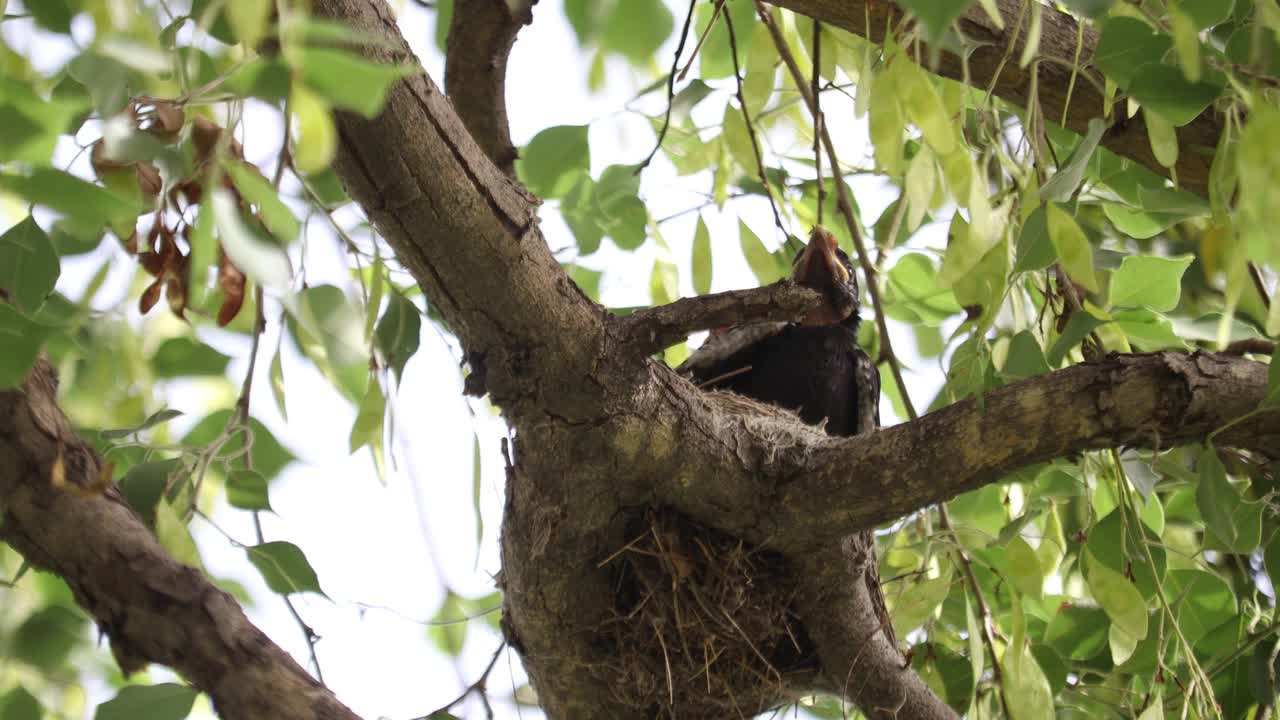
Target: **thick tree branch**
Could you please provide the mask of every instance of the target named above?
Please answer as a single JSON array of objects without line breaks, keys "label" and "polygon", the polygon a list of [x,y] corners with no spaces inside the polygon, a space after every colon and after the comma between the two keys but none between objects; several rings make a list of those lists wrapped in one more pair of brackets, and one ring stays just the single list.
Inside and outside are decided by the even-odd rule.
[{"label": "thick tree branch", "polygon": [[[1048,5],[1044,6],[1038,55],[1052,61],[1034,62],[1024,69],[1017,63],[1027,39],[1028,12],[1020,33],[1016,26],[1024,0],[996,0],[1005,28],[997,28],[979,4],[974,2],[959,21],[960,30],[977,46],[969,56],[969,81],[977,88],[993,87],[994,94],[1019,108],[1025,108],[1032,85],[1032,71],[1038,72],[1039,103],[1047,120],[1061,122],[1066,108],[1065,127],[1084,135],[1090,119],[1104,116],[1105,100],[1093,84],[1077,78],[1067,103],[1078,39],[1080,60],[1087,65],[1092,59],[1099,34],[1087,26],[1081,35],[1076,20]],[[772,3],[881,43],[887,29],[897,26],[904,14],[896,4],[882,0],[776,0]],[[1223,124],[1211,108],[1176,132],[1181,150],[1176,167],[1178,182],[1186,189],[1207,196],[1209,169]],[[1119,155],[1136,161],[1160,175],[1169,176],[1169,172],[1154,158],[1142,115],[1110,127],[1100,144]],[[951,79],[964,81],[961,58],[943,51],[936,72]],[[1080,71],[1092,73],[1101,86],[1101,75],[1086,66]],[[1123,112],[1123,102],[1118,103],[1113,114]],[[1003,62],[1011,42],[1010,61]]]},{"label": "thick tree branch", "polygon": [[781,281],[761,288],[731,291],[681,299],[669,304],[637,311],[618,320],[616,324],[628,353],[640,357],[660,351],[684,340],[695,332],[725,327],[749,320],[795,321],[820,304],[822,297],[819,293],[789,281]]},{"label": "thick tree branch", "polygon": [[860,580],[864,563],[875,562],[874,551],[859,547],[855,536],[850,536],[828,548],[802,556],[795,574],[798,591],[797,606],[817,646],[824,672],[823,682],[827,691],[851,699],[871,720],[956,720],[955,712],[930,691],[884,634],[869,597],[867,585]]},{"label": "thick tree branch", "polygon": [[[667,476],[675,479],[656,490],[659,497],[702,521],[791,553],[803,553],[829,544],[850,533],[897,518],[1001,478],[1019,468],[1086,450],[1122,446],[1158,448],[1197,442],[1232,422],[1215,440],[1217,444],[1249,450],[1272,460],[1280,454],[1280,409],[1254,413],[1267,392],[1267,365],[1224,354],[1164,352],[1144,355],[1115,355],[990,391],[980,401],[968,399],[911,422],[853,438],[837,439],[795,433],[774,439],[772,457],[745,451],[776,430],[693,413],[690,422],[721,427],[727,436],[722,444],[690,445],[707,451],[676,456]],[[706,467],[719,465],[714,486],[682,482],[692,471],[683,458]],[[672,407],[689,408],[687,399],[675,399]],[[772,488],[762,487],[762,477],[772,482]]]},{"label": "thick tree branch", "polygon": [[76,436],[55,401],[56,381],[48,364],[40,360],[20,389],[0,393],[0,539],[14,546],[34,567],[59,574],[110,640],[115,657],[126,672],[138,671],[151,662],[167,665],[210,696],[219,715],[228,719],[336,720],[357,717],[246,618],[236,601],[198,570],[179,564],[169,555],[112,486],[103,492],[98,482],[101,464],[95,452]]},{"label": "thick tree branch", "polygon": [[447,43],[445,78],[446,91],[458,115],[487,156],[508,176],[514,178],[514,164],[517,154],[510,137],[505,95],[505,76],[510,52],[520,28],[532,22],[532,6],[537,0],[459,0],[455,2]]},{"label": "thick tree branch", "polygon": [[[536,199],[492,163],[468,132],[449,101],[429,77],[421,73],[392,87],[381,115],[374,120],[339,112],[337,122],[341,141],[334,167],[351,195],[360,204],[467,348],[474,372],[509,413],[552,411],[564,417],[590,417],[601,395],[590,377],[592,363],[602,350],[605,311],[579,291],[552,256],[537,223]],[[386,40],[386,45],[360,47],[366,58],[379,63],[414,63],[414,56],[399,33],[393,13],[383,0],[317,0],[313,12]]]}]

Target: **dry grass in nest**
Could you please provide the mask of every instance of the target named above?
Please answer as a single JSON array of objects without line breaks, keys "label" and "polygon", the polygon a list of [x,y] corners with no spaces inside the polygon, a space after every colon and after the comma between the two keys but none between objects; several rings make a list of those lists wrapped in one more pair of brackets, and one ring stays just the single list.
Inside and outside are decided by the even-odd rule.
[{"label": "dry grass in nest", "polygon": [[785,575],[785,562],[777,554],[748,547],[739,539],[696,525],[671,510],[649,510],[631,522],[626,536],[633,539],[602,563],[612,571],[616,586],[616,614],[600,631],[602,639],[612,643],[614,663],[592,671],[605,674],[618,702],[647,710],[650,717],[693,718],[745,718],[781,704],[804,678],[812,679],[816,664],[811,645],[792,607],[793,590]]}]

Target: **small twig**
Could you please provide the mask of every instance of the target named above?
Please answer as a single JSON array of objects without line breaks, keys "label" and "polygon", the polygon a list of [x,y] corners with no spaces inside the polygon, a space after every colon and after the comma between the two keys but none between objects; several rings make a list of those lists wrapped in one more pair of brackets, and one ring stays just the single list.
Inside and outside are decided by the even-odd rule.
[{"label": "small twig", "polygon": [[965,552],[951,522],[945,503],[938,503],[940,525],[945,532],[949,533],[955,542],[954,553],[957,563],[960,567],[966,583],[978,607],[982,629],[982,641],[991,657],[993,678],[1000,690],[999,697],[1006,717],[1012,717],[1004,692],[1003,673],[1000,666],[992,627],[994,622],[991,613],[972,567],[972,563]]},{"label": "small twig", "polygon": [[638,173],[649,165],[662,146],[666,134],[670,125],[675,93],[674,88],[679,61],[685,45],[691,25],[697,0],[690,0],[688,11],[675,53],[667,83],[667,105],[662,126],[659,132],[654,148],[642,163],[634,171]]},{"label": "small twig", "polygon": [[499,658],[507,644],[503,639],[493,654],[486,667],[478,679],[464,689],[462,693],[449,703],[426,715],[413,719],[417,720],[426,720],[441,713],[445,713],[474,693],[480,697],[486,708],[487,717],[492,720],[493,716],[492,710],[489,706],[487,700],[487,681]]},{"label": "small twig", "polygon": [[702,382],[696,386],[700,389],[704,389],[723,381],[751,371],[752,365],[746,365],[741,367],[714,377]]},{"label": "small twig", "polygon": [[735,29],[730,14],[726,12],[723,17],[728,35],[736,85],[736,94],[739,102],[747,133],[750,138],[759,176],[769,202],[776,225],[784,238],[788,235],[780,215],[767,174],[759,142],[743,90],[743,79],[738,60],[738,49]]},{"label": "small twig", "polygon": [[760,288],[730,291],[680,299],[668,304],[640,310],[617,319],[623,341],[634,356],[643,357],[662,350],[684,340],[696,332],[735,325],[747,321],[796,321],[820,303],[822,296],[815,291],[790,281],[781,281]]},{"label": "small twig", "polygon": [[1261,272],[1254,262],[1248,260],[1247,267],[1251,278],[1264,306],[1269,310],[1271,306],[1270,296],[1268,292]]},{"label": "small twig", "polygon": [[[816,222],[820,226],[823,222],[826,191],[823,179],[821,145],[821,131],[824,121],[824,117],[821,111],[819,86],[820,80],[821,54],[821,23],[814,18],[812,35],[813,57],[813,68],[811,76],[810,97],[812,97],[814,126],[813,153],[817,183]],[[839,168],[833,168],[833,172],[837,172]]]},{"label": "small twig", "polygon": [[723,8],[725,0],[716,0],[712,15],[693,49],[688,62],[676,79],[682,81],[688,73],[701,48],[713,27]]},{"label": "small twig", "polygon": [[1272,355],[1276,349],[1276,343],[1262,338],[1247,338],[1232,342],[1225,347],[1222,352],[1226,354],[1240,356],[1247,354]]},{"label": "small twig", "polygon": [[[244,428],[247,446],[251,435],[249,422],[250,414],[250,399],[254,375],[261,337],[265,330],[266,321],[263,308],[264,294],[260,285],[255,288],[255,318],[249,358],[249,364],[237,403],[233,421],[234,425]],[[282,596],[283,601],[304,635],[308,648],[310,659],[316,673],[316,678],[322,685],[326,685],[316,650],[316,645],[319,639],[313,628],[306,623],[288,596]],[[266,542],[259,512],[255,510],[252,515],[256,538],[259,545]],[[246,470],[253,470],[252,452],[244,452],[242,456],[243,465]]]}]

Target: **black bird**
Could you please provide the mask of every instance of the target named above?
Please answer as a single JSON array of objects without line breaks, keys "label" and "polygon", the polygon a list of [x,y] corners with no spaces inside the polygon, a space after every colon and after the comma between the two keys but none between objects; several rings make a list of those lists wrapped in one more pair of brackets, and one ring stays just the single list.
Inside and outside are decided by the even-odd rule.
[{"label": "black bird", "polygon": [[[820,225],[813,230],[808,244],[793,262],[792,279],[822,293],[826,301],[798,323],[753,323],[716,333],[676,369],[703,388],[732,391],[746,397],[797,412],[804,422],[822,426],[829,435],[844,437],[874,431],[879,425],[880,378],[873,362],[857,343],[859,288],[849,257],[837,247],[836,238]],[[877,562],[868,562],[866,581],[879,618],[891,642],[896,643],[880,589]],[[870,530],[865,532],[866,547],[875,547]]]}]

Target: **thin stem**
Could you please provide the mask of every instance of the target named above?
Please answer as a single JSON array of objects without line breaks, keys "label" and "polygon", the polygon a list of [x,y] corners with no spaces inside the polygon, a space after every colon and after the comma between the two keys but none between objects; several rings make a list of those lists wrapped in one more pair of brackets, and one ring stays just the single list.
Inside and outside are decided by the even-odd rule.
[{"label": "thin stem", "polygon": [[743,90],[743,79],[738,60],[738,47],[733,22],[729,13],[724,12],[724,21],[728,35],[736,85],[736,93],[748,135],[751,141],[759,175],[771,208],[775,224],[784,237],[788,235],[778,210],[768,178],[759,143],[754,127],[750,112],[747,106]]},{"label": "thin stem", "polygon": [[821,111],[821,97],[819,89],[821,61],[821,23],[814,18],[812,35],[813,57],[813,68],[811,76],[810,94],[813,104],[814,132],[813,149],[817,186],[816,221],[819,226],[823,223],[826,191],[823,179],[821,146],[821,129],[824,121],[824,117]]},{"label": "thin stem", "polygon": [[663,124],[658,134],[657,140],[653,149],[643,162],[636,169],[636,174],[648,166],[661,148],[670,124],[675,92],[674,87],[679,61],[685,46],[691,25],[697,0],[690,0],[688,10],[673,59],[671,68],[667,83],[667,107],[665,112]]}]

